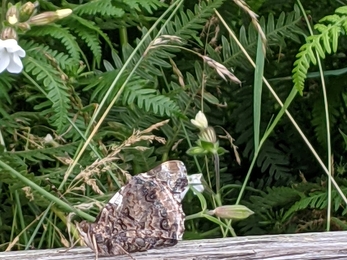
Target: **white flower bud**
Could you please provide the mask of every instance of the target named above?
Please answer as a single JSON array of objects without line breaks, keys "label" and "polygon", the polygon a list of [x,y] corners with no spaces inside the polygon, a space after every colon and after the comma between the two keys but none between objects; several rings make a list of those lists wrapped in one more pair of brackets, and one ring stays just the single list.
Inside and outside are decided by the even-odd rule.
[{"label": "white flower bud", "polygon": [[196,116],[195,119],[191,119],[191,123],[201,130],[206,129],[208,126],[208,122],[206,118],[206,117],[203,112],[199,111]]}]

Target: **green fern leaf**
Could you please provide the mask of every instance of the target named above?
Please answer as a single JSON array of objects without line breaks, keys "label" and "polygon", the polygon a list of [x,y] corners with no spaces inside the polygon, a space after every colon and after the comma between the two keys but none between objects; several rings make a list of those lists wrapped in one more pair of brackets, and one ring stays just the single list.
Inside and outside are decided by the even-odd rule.
[{"label": "green fern leaf", "polygon": [[226,1],[222,0],[212,0],[208,1],[202,1],[194,6],[194,13],[188,9],[186,13],[181,11],[178,16],[176,16],[174,20],[169,22],[163,31],[163,34],[174,35],[181,37],[187,40],[193,37],[199,33],[204,26],[206,22],[206,20],[210,18],[214,13],[214,9],[218,8]]},{"label": "green fern leaf", "polygon": [[[313,57],[315,56],[316,51],[323,60],[325,57],[325,53],[330,54],[333,50],[335,53],[337,49],[338,39],[341,33],[341,29],[342,27],[346,33],[347,31],[346,23],[347,17],[347,13],[344,8],[340,8],[336,10],[334,15],[330,15],[320,20],[320,23],[316,24],[315,28],[320,34],[310,36],[306,38],[306,42],[300,49],[296,60],[294,64],[293,75],[293,79],[294,87],[302,94],[304,88],[304,84],[309,67],[311,61],[314,65],[317,59]],[[323,22],[329,23],[328,25],[324,25]]]},{"label": "green fern leaf", "polygon": [[[34,76],[38,82],[37,81],[37,85],[40,86],[41,81],[45,89],[39,89],[44,95],[48,100],[35,107],[38,109],[43,109],[44,107],[47,108],[40,113],[47,116],[49,121],[55,126],[57,127],[57,131],[60,132],[65,125],[67,120],[66,116],[70,107],[69,94],[66,87],[59,74],[50,64],[43,62],[32,57],[33,53],[28,52],[26,57],[23,61],[25,71],[29,74]],[[36,96],[32,95],[28,100],[29,101],[33,100]]]},{"label": "green fern leaf", "polygon": [[70,143],[70,144],[58,146],[56,147],[48,147],[39,149],[22,151],[10,152],[7,153],[11,156],[12,156],[30,161],[31,162],[37,163],[41,162],[45,160],[50,161],[56,161],[56,157],[61,156],[66,156],[66,154],[72,154],[75,152],[76,148],[76,144],[74,143]]},{"label": "green fern leaf", "polygon": [[160,7],[164,7],[168,6],[164,3],[160,1],[156,0],[144,0],[146,1],[140,0],[127,0],[125,1],[120,1],[123,3],[129,6],[130,9],[134,9],[138,11],[141,11],[141,7],[145,9],[148,13],[153,14],[153,10],[157,10]]},{"label": "green fern leaf", "polygon": [[[0,81],[0,100],[6,100],[10,105],[11,103],[11,99],[9,95],[8,94],[9,90],[13,89],[12,88],[12,85],[15,80],[12,74],[6,72],[2,72],[1,74]],[[1,103],[3,103],[2,101]],[[1,108],[1,104],[0,106]]]},{"label": "green fern leaf", "polygon": [[67,68],[71,68],[71,66],[75,63],[73,59],[68,55],[62,52],[59,52],[55,50],[52,50],[48,45],[42,44],[37,43],[33,41],[20,40],[20,46],[24,49],[29,53],[35,53],[35,59],[39,60],[46,63],[53,59],[57,64],[58,66],[64,70]]},{"label": "green fern leaf", "polygon": [[[300,42],[298,34],[303,34],[303,30],[298,25],[301,20],[300,10],[296,6],[293,12],[287,13],[282,12],[276,21],[272,14],[269,14],[267,20],[262,16],[259,22],[267,38],[267,44],[270,46],[279,46],[284,47],[286,44],[283,38],[289,38],[297,42]],[[222,44],[223,64],[228,67],[234,67],[251,68],[251,66],[245,58],[243,52],[234,40],[221,36]],[[245,50],[252,56],[254,56],[256,52],[258,34],[251,23],[247,29],[243,25],[240,29],[238,38]]]},{"label": "green fern leaf", "polygon": [[140,109],[142,108],[148,112],[152,112],[155,114],[171,116],[174,114],[178,114],[180,111],[176,103],[169,98],[163,95],[157,94],[156,90],[143,88],[141,85],[135,85],[133,86],[128,86],[124,92],[123,103],[129,105],[137,100],[137,104]]},{"label": "green fern leaf", "polygon": [[76,15],[80,16],[84,15],[88,15],[97,16],[95,15],[107,16],[115,18],[118,17],[118,18],[122,17],[125,13],[123,9],[115,6],[113,6],[112,1],[100,0],[95,0],[85,4],[81,4],[74,8],[73,11]]},{"label": "green fern leaf", "polygon": [[92,52],[95,60],[98,66],[100,66],[101,59],[102,53],[99,39],[98,38],[98,34],[94,31],[85,27],[81,30],[81,26],[75,26],[79,24],[73,24],[75,25],[70,25],[70,29],[74,31],[88,46]]},{"label": "green fern leaf", "polygon": [[[95,23],[91,21],[78,16],[74,14],[68,17],[70,19],[64,19],[64,23],[66,20],[66,25],[71,27],[74,31],[78,29],[78,27],[81,31],[85,29],[79,27],[81,26],[82,26],[96,33],[102,37],[108,45],[110,48],[110,49],[114,51],[114,48],[112,43],[107,34],[104,33],[99,27],[95,25]],[[87,46],[93,45],[90,43],[86,43],[89,45]],[[93,47],[93,49],[97,49],[97,47]],[[99,43],[100,44],[98,39],[97,43]],[[93,44],[96,45],[96,43]]]},{"label": "green fern leaf", "polygon": [[69,30],[66,28],[61,27],[60,25],[54,24],[49,24],[51,25],[47,25],[38,27],[34,27],[26,33],[26,36],[37,37],[41,37],[43,38],[49,36],[60,41],[65,47],[71,58],[78,62],[80,58],[80,54],[83,54],[76,41],[74,36],[70,34]]}]

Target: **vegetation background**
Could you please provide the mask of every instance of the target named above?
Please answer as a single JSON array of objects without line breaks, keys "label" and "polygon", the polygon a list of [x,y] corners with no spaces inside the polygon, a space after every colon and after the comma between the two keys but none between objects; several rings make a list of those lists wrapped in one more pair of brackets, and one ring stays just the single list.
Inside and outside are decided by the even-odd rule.
[{"label": "vegetation background", "polygon": [[[78,238],[73,220],[93,220],[102,206],[125,182],[128,175],[144,172],[166,160],[177,159],[184,161],[190,173],[202,172],[211,192],[198,197],[189,192],[183,204],[187,218],[184,239],[197,239],[239,235],[287,233],[346,229],[346,199],[343,194],[347,193],[346,167],[347,127],[346,120],[347,98],[346,50],[347,2],[343,0],[300,1],[260,0],[241,1],[209,0],[179,0],[173,1],[145,0],[39,1],[39,12],[70,8],[74,11],[69,17],[22,32],[18,31],[19,45],[26,50],[23,73],[15,75],[4,72],[0,76],[0,250],[15,250],[69,246]],[[201,109],[217,133],[219,152],[211,151],[205,143],[197,142],[198,152],[192,148],[199,137],[197,129],[190,122]],[[255,213],[246,219],[233,222],[208,215],[207,209],[242,203]],[[2,20],[10,1],[2,0]],[[229,74],[225,70],[233,72],[241,84]],[[256,21],[253,11],[259,16]],[[249,59],[255,62],[256,70]]]}]

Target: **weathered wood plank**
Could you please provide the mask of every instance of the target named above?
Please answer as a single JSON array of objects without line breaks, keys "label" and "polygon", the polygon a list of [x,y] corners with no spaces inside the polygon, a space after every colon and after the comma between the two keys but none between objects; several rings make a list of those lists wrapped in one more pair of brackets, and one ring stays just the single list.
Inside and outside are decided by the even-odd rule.
[{"label": "weathered wood plank", "polygon": [[[222,259],[237,260],[282,260],[286,259],[295,260],[307,260],[342,259],[347,260],[347,232],[342,232],[308,233],[303,234],[287,235],[255,236],[219,239],[210,239],[190,241],[183,241],[174,247],[157,250],[151,250],[146,252],[130,254],[137,260],[178,260],[182,259],[197,260]],[[35,250],[0,253],[0,259],[7,260],[61,260],[65,259],[86,260],[90,260],[94,259],[94,253],[88,248],[80,248],[82,247],[63,252],[66,249]],[[108,260],[112,259],[123,260],[130,260],[130,256],[119,256],[115,257],[102,257],[101,260]]]}]

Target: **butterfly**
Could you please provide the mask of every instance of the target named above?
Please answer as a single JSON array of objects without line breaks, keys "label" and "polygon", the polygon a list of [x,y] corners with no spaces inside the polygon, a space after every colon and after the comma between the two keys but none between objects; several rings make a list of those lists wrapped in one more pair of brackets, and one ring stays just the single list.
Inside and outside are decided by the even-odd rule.
[{"label": "butterfly", "polygon": [[185,215],[182,209],[181,201],[188,189],[188,181],[186,168],[182,161],[172,160],[163,163],[147,172],[136,175],[114,195],[101,211],[93,224],[83,221],[76,225],[82,239],[85,243],[88,246],[95,252],[96,256],[108,256],[124,254],[149,250],[149,249],[166,247],[176,245],[179,239],[181,240],[185,229],[184,226]]}]

